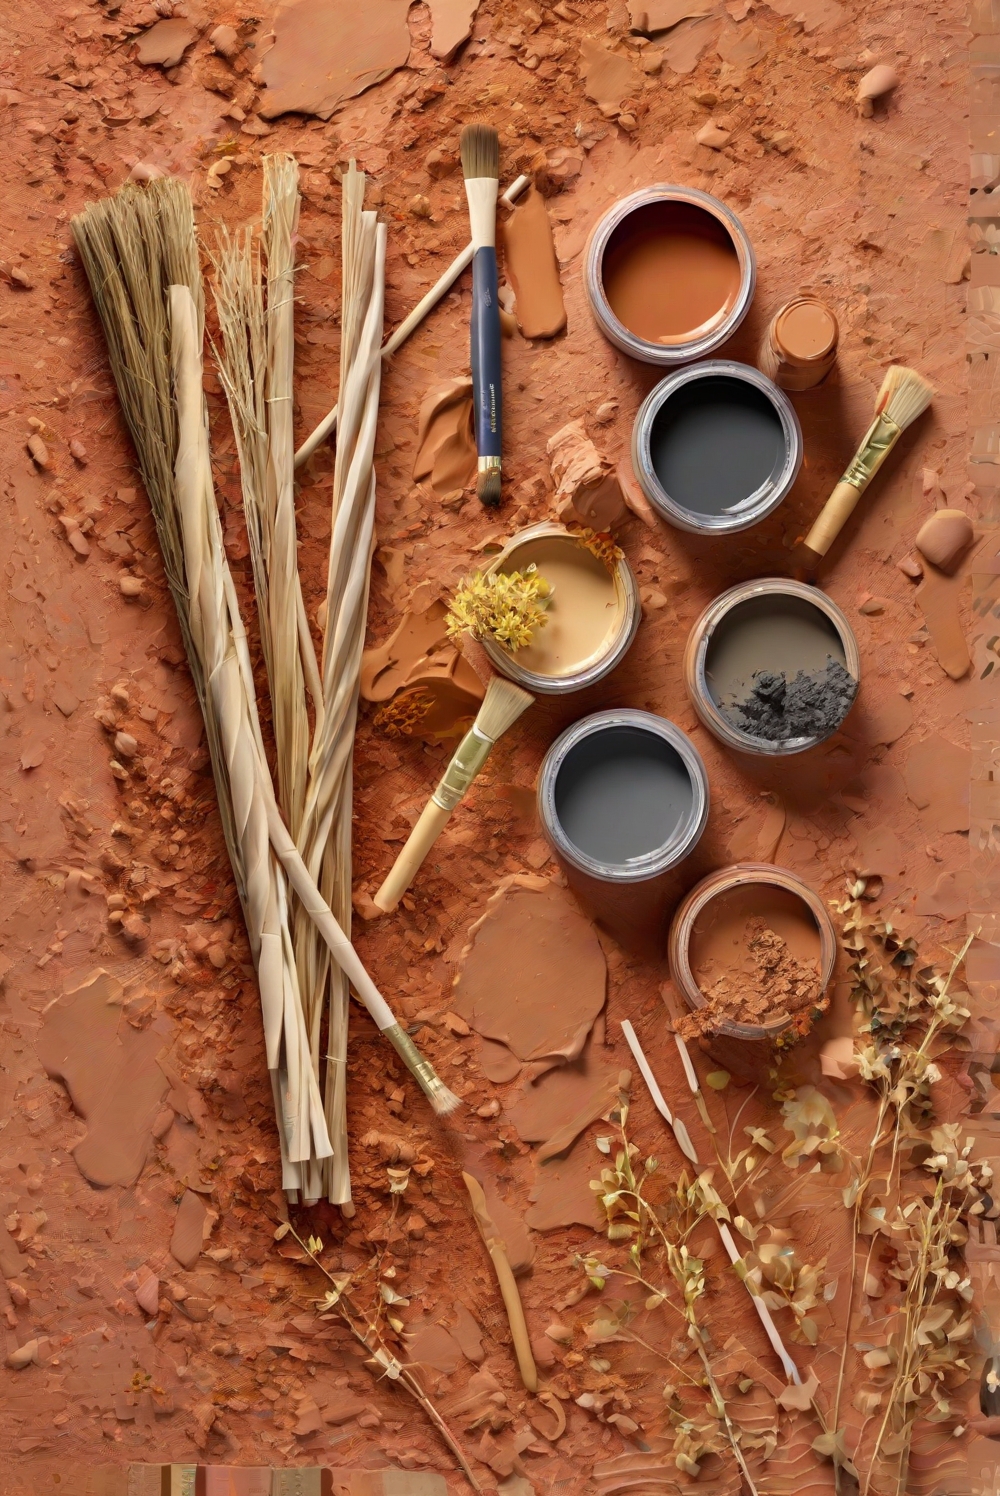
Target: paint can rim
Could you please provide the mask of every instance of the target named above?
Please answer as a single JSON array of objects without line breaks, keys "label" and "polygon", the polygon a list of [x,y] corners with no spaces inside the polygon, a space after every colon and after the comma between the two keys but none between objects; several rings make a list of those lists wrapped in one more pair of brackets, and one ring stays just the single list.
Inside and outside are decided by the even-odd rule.
[{"label": "paint can rim", "polygon": [[[589,237],[584,254],[584,284],[593,315],[602,333],[620,352],[646,363],[665,368],[674,368],[712,354],[735,333],[747,314],[756,288],[756,259],[749,236],[738,216],[720,200],[699,189],[668,183],[656,183],[631,193],[615,202],[597,222]],[[679,202],[702,208],[722,224],[732,240],[740,265],[740,287],[733,305],[717,326],[701,336],[687,342],[667,345],[653,343],[639,337],[624,326],[611,308],[603,285],[603,258],[612,234],[630,214],[640,208],[662,201]]]},{"label": "paint can rim", "polygon": [[[632,432],[631,455],[634,474],[649,502],[660,516],[676,528],[699,535],[728,535],[746,530],[770,515],[786,499],[798,476],[804,456],[803,436],[797,414],[785,392],[757,368],[731,360],[706,360],[667,375],[649,392],[637,413]],[[755,389],[769,400],[780,422],[785,446],[784,463],[754,492],[741,502],[738,512],[714,515],[690,510],[671,497],[663,487],[652,460],[652,434],[658,414],[673,396],[706,378],[728,378]]]},{"label": "paint can rim", "polygon": [[[693,850],[704,832],[710,808],[710,790],[707,772],[700,753],[686,733],[666,718],[639,709],[621,708],[593,713],[570,725],[550,746],[539,773],[537,800],[542,827],[554,850],[572,867],[602,882],[616,885],[645,882],[675,867]],[[664,845],[625,864],[604,862],[585,853],[566,835],[557,812],[555,796],[559,773],[571,751],[589,736],[617,727],[632,727],[657,735],[678,754],[689,776],[692,790],[692,805]]]}]

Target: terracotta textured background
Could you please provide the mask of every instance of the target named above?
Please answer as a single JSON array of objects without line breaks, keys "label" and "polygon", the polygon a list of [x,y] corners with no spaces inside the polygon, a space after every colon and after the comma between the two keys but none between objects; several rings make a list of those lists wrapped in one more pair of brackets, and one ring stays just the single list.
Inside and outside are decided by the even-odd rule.
[{"label": "terracotta textured background", "polygon": [[[389,227],[387,323],[395,325],[466,240],[460,176],[431,177],[428,152],[454,152],[462,123],[482,110],[500,127],[505,181],[521,159],[549,154],[552,214],[569,315],[568,333],[551,343],[505,342],[507,478],[503,513],[484,515],[472,496],[448,507],[411,481],[418,405],[429,387],[467,367],[468,285],[455,290],[386,369],[378,450],[378,529],[369,638],[378,641],[467,570],[476,547],[550,511],[546,438],[578,415],[616,462],[654,372],[622,360],[592,327],[581,286],[581,251],[595,218],[619,195],[651,180],[680,180],[719,194],[743,217],[759,257],[758,297],[726,355],[752,361],[768,318],[787,296],[806,288],[830,300],[842,322],[842,355],[828,386],[797,397],[808,457],[793,496],[769,521],[724,547],[630,519],[618,536],[643,585],[645,618],[635,647],[613,679],[581,698],[538,704],[499,748],[395,923],[355,925],[360,953],[467,1108],[461,1126],[486,1153],[497,1196],[523,1214],[537,1170],[505,1114],[518,1093],[481,1075],[475,1043],[444,1023],[458,954],[490,894],[509,873],[557,874],[533,817],[532,784],[545,747],[566,723],[598,707],[627,704],[661,712],[692,733],[710,768],[714,809],[685,881],[761,847],[785,812],[777,857],[833,899],[854,869],[882,876],[885,901],[933,954],[973,930],[971,1050],[939,1090],[944,1116],[965,1109],[988,1157],[998,1136],[990,1071],[997,1046],[996,699],[988,676],[997,593],[997,359],[994,75],[1000,62],[1000,9],[985,0],[974,13],[971,231],[965,110],[971,43],[963,4],[731,3],[707,21],[689,71],[638,72],[624,128],[587,97],[578,62],[581,37],[627,50],[625,6],[588,0],[559,15],[482,0],[471,44],[446,66],[430,56],[428,10],[413,6],[409,63],[332,118],[259,121],[248,63],[234,74],[244,128],[208,84],[208,22],[244,20],[260,54],[270,23],[189,6],[203,35],[170,75],[136,65],[129,29],[156,19],[152,7],[31,3],[3,17],[0,80],[6,187],[0,211],[0,484],[3,500],[0,636],[0,1026],[0,1300],[9,1351],[38,1338],[38,1364],[0,1374],[0,1484],[5,1496],[81,1488],[83,1466],[156,1460],[451,1469],[421,1412],[370,1374],[336,1327],[317,1332],[309,1304],[318,1284],[271,1241],[284,1207],[254,981],[157,548],[68,224],[71,214],[147,161],[191,178],[204,238],[259,213],[261,152],[289,148],[303,163],[297,431],[304,435],[336,395],[340,165],[353,155],[370,174]],[[623,1453],[622,1434],[573,1402],[584,1390],[613,1390],[649,1442],[663,1432],[662,1367],[636,1347],[609,1347],[610,1376],[587,1361],[593,1301],[571,1305],[588,1227],[537,1232],[522,1291],[533,1336],[559,1317],[574,1331],[573,1347],[549,1347],[570,1425],[552,1446],[529,1425],[495,1288],[449,1148],[411,1084],[393,1071],[368,1019],[352,1018],[350,1119],[357,1214],[312,1213],[332,1266],[359,1267],[386,1234],[386,1175],[368,1130],[404,1136],[432,1163],[389,1242],[413,1330],[459,1326],[458,1304],[476,1318],[506,1426],[487,1434],[461,1413],[473,1364],[429,1371],[429,1384],[489,1483],[519,1461],[538,1490],[588,1491],[595,1464]],[[855,625],[864,658],[861,701],[842,732],[818,754],[772,770],[734,761],[695,723],[679,672],[686,631],[708,600],[736,580],[789,571],[791,551],[865,430],[884,366],[911,362],[938,387],[933,409],[905,439],[833,553],[824,582]],[[88,1128],[42,1063],[47,1029],[95,967],[118,982],[116,1036],[89,1059],[150,1147],[135,1184],[92,1187],[71,1152]],[[447,757],[447,749],[386,742],[362,720],[357,747],[355,868],[360,900],[377,886]],[[981,522],[961,600],[974,668],[956,683],[937,665],[911,581],[896,567],[941,491]],[[609,967],[605,1060],[626,1063],[618,1022],[631,1016],[668,1095],[683,1086],[661,1001],[667,968],[602,936]],[[305,472],[299,497],[304,584],[310,609],[321,597],[333,455],[324,450]],[[958,1439],[914,1466],[913,1491],[996,1488],[995,1444]],[[236,459],[218,384],[210,379],[216,478],[232,557],[248,581]],[[712,1259],[708,1311],[718,1345],[733,1333],[766,1359],[755,1321]],[[819,1194],[786,1212],[807,1259],[844,1250]],[[186,1270],[169,1254],[179,1201],[201,1198],[210,1252]],[[872,121],[859,119],[852,91],[871,60],[893,61],[903,81]],[[113,779],[103,708],[139,743],[127,784]],[[661,1125],[638,1091],[632,1121],[639,1146],[666,1155]],[[32,416],[43,424],[54,467],[39,473],[24,450]],[[988,1297],[998,1257],[992,1238],[972,1249],[980,1293]],[[834,1092],[847,1132],[864,1135],[865,1107],[845,1086]],[[693,138],[708,117],[728,120],[732,143],[715,153]],[[161,1310],[152,1322],[134,1294],[150,1271],[161,1278]],[[591,1128],[570,1156],[582,1184],[599,1163]],[[107,921],[109,897],[137,917],[131,944]],[[205,175],[226,140],[234,166],[214,190]],[[61,515],[83,524],[88,555],[71,549]],[[531,61],[538,35],[567,42],[561,54]],[[769,1480],[789,1482],[787,1427]],[[122,571],[144,580],[138,603],[122,598]],[[598,428],[592,414],[611,399],[617,414]],[[842,1289],[824,1334],[835,1344]]]}]

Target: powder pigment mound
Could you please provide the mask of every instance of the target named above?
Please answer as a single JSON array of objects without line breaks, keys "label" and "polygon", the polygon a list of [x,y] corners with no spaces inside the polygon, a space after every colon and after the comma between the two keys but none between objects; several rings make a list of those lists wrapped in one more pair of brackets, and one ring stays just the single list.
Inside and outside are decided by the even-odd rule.
[{"label": "powder pigment mound", "polygon": [[506,1045],[521,1060],[564,1062],[578,1057],[593,1024],[604,1005],[607,973],[604,955],[593,928],[566,892],[547,880],[529,875],[517,875],[503,882],[489,902],[485,914],[470,928],[470,939],[456,983],[453,1009],[483,1037]]},{"label": "powder pigment mound", "polygon": [[[803,910],[802,902],[774,887],[766,890],[767,902],[761,902],[760,891],[739,888],[712,899],[696,923],[692,938],[691,965],[706,1004],[678,1020],[677,1029],[686,1040],[717,1031],[730,1022],[768,1028],[790,1018],[805,1032],[816,1009],[824,1006],[818,962],[819,938],[814,922],[810,933],[803,914],[790,908],[793,903]],[[788,903],[784,920],[778,919],[785,899]],[[787,940],[772,927],[782,923]],[[765,913],[751,913],[755,907],[765,908]],[[813,956],[808,954],[810,943],[816,948]]]},{"label": "powder pigment mound", "polygon": [[721,710],[734,726],[761,739],[782,742],[803,738],[824,738],[837,729],[846,716],[857,694],[858,683],[839,661],[830,658],[824,670],[808,673],[800,670],[790,681],[784,673],[761,671],[754,676],[752,688],[744,698],[720,704]]}]

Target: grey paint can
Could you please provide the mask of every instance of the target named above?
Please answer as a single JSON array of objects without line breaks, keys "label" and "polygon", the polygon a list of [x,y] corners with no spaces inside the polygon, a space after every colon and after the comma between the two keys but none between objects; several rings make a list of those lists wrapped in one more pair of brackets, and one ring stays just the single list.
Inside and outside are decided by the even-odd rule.
[{"label": "grey paint can", "polygon": [[539,814],[545,834],[561,861],[599,883],[623,885],[647,882],[675,867],[692,851],[704,831],[709,809],[709,782],[701,756],[685,733],[668,720],[644,711],[621,709],[595,713],[572,725],[553,743],[542,765],[538,789]]},{"label": "grey paint can", "polygon": [[727,534],[747,529],[772,513],[790,492],[804,459],[800,423],[788,397],[765,375],[748,365],[722,360],[710,360],[670,374],[656,385],[639,408],[633,428],[631,451],[634,473],[651,506],[674,527],[696,534]]}]

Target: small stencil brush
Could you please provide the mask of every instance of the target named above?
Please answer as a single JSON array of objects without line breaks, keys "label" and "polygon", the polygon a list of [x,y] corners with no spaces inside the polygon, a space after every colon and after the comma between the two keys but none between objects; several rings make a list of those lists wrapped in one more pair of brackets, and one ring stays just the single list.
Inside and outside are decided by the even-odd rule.
[{"label": "small stencil brush", "polygon": [[496,239],[496,217],[499,177],[499,142],[497,130],[482,124],[470,124],[462,130],[460,149],[470,216],[471,239],[473,246],[473,299],[471,319],[471,355],[478,462],[478,497],[485,507],[497,507],[501,494],[501,336],[497,282]]}]

